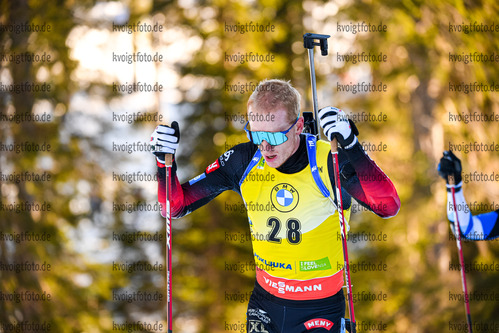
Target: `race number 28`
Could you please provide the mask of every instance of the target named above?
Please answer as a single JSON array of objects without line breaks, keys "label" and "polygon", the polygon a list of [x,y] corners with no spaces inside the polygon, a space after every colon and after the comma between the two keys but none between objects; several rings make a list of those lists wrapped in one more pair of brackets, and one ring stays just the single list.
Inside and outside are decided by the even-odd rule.
[{"label": "race number 28", "polygon": [[[301,242],[301,234],[300,230],[301,226],[299,221],[295,219],[291,218],[286,221],[286,233],[287,239],[290,244],[297,244]],[[277,236],[281,228],[281,221],[274,217],[270,217],[267,222],[267,226],[271,228],[267,238],[269,242],[281,243],[281,238]]]}]

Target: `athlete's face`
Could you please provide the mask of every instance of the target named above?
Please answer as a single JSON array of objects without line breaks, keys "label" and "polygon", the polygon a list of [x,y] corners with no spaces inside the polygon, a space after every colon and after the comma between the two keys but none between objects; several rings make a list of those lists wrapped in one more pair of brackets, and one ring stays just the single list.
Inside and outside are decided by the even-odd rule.
[{"label": "athlete's face", "polygon": [[[274,146],[270,145],[267,141],[263,140],[259,147],[266,162],[270,167],[277,168],[279,167],[298,149],[300,142],[299,134],[303,131],[304,120],[301,116],[296,123],[286,135],[288,139],[287,141],[279,145]],[[256,110],[251,104],[248,109],[248,118],[251,131],[257,131],[278,132],[288,130],[293,123],[288,120],[287,112],[282,108],[269,112],[268,111]]]}]

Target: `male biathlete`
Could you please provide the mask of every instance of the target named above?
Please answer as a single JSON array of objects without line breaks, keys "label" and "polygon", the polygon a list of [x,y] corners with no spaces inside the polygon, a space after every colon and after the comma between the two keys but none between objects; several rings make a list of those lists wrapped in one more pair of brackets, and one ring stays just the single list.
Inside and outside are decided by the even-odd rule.
[{"label": "male biathlete", "polygon": [[[340,332],[345,312],[345,301],[342,289],[344,260],[342,250],[340,225],[335,203],[333,168],[329,142],[316,141],[314,136],[303,134],[304,120],[300,115],[300,94],[288,82],[277,80],[261,81],[249,99],[247,106],[249,121],[244,128],[251,141],[233,146],[206,168],[205,172],[181,185],[176,176],[176,163],[172,168],[171,214],[173,218],[180,218],[207,203],[224,191],[232,190],[240,194],[247,208],[256,268],[256,283],[247,309],[247,332]],[[320,124],[329,140],[336,136],[341,146],[339,153],[343,206],[348,218],[353,196],[363,207],[384,218],[396,215],[400,207],[400,200],[392,182],[365,152],[359,143],[344,112],[336,108],[327,107],[319,111]],[[174,122],[171,127],[160,125],[153,132],[151,142],[156,148],[155,153],[159,170],[158,201],[165,204],[165,182],[164,153],[175,153],[179,142],[179,126]],[[259,207],[271,207],[265,211]]]},{"label": "male biathlete", "polygon": [[499,237],[499,210],[477,215],[472,215],[463,195],[462,184],[462,168],[460,159],[455,156],[451,151],[445,151],[440,161],[437,169],[440,176],[446,180],[447,184],[447,214],[453,234],[456,234],[455,225],[455,217],[453,207],[453,200],[451,190],[452,185],[449,184],[449,176],[454,174],[455,180],[455,194],[456,204],[460,228],[459,230],[461,237],[470,240],[490,240]]}]

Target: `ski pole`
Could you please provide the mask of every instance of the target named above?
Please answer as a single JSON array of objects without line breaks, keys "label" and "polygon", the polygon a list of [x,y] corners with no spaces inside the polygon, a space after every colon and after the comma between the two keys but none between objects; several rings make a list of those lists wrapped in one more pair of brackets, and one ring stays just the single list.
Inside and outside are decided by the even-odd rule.
[{"label": "ski pole", "polygon": [[352,296],[351,283],[351,278],[349,266],[349,262],[347,242],[346,235],[346,223],[345,218],[343,212],[343,207],[341,189],[338,155],[338,147],[337,140],[335,137],[331,142],[331,150],[334,170],[335,184],[336,184],[335,188],[337,195],[337,205],[339,217],[340,222],[342,230],[342,241],[344,257],[345,267],[346,283],[349,306],[349,310],[351,322],[352,333],[356,333],[356,325],[353,302]]},{"label": "ski pole", "polygon": [[457,228],[456,242],[457,244],[460,262],[461,270],[460,268],[461,274],[461,279],[462,285],[465,301],[465,307],[467,315],[468,331],[472,333],[472,326],[470,310],[469,303],[469,296],[468,292],[464,266],[464,259],[461,244],[461,231],[459,222],[458,217],[456,202],[455,195],[455,186],[454,175],[449,175],[449,185],[451,185],[451,190],[454,208],[455,220],[455,228]]},{"label": "ski pole", "polygon": [[172,285],[171,281],[172,271],[172,248],[171,225],[170,196],[171,196],[171,176],[172,158],[172,154],[165,154],[166,182],[166,224],[167,244],[166,248],[167,266],[166,276],[167,286],[167,317],[168,333],[172,333],[172,325],[173,321],[172,314]]},{"label": "ski pole", "polygon": [[[338,146],[337,139],[333,138],[331,142],[331,149],[334,171],[336,196],[337,200],[337,207],[340,223],[342,230],[342,240],[344,259],[347,292],[347,296],[349,305],[350,321],[350,333],[356,333],[356,325],[352,294],[347,242],[346,237],[346,224],[343,211],[341,188],[338,157]],[[314,46],[320,46],[322,56],[326,56],[328,53],[328,48],[327,39],[331,35],[326,35],[307,33],[303,36],[304,40],[304,47],[308,49],[309,62],[310,66],[310,73],[313,97],[312,101],[317,130],[319,128],[317,95],[316,88],[316,82],[314,62]],[[320,131],[318,131],[317,136],[320,136]],[[319,42],[315,42],[315,40],[319,40]]]},{"label": "ski pole", "polygon": [[[304,40],[304,46],[308,51],[309,64],[310,70],[310,74],[312,90],[312,101],[315,123],[315,129],[312,134],[316,135],[317,139],[319,139],[320,135],[318,117],[318,106],[316,86],[316,81],[314,61],[314,46],[320,46],[321,50],[321,55],[326,56],[328,52],[328,48],[327,39],[331,36],[329,35],[307,33],[303,36]],[[320,42],[314,42],[317,38]]]}]

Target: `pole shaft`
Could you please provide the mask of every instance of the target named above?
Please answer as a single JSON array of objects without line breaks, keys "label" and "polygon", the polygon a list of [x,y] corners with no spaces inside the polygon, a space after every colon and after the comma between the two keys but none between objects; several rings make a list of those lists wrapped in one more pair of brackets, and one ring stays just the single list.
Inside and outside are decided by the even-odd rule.
[{"label": "pole shaft", "polygon": [[[342,230],[342,240],[345,268],[347,294],[349,305],[349,310],[351,323],[351,333],[356,333],[355,317],[351,291],[351,280],[350,276],[348,252],[346,233],[346,225],[343,211],[340,179],[338,155],[338,144],[335,137],[331,142],[331,150],[333,163],[336,188],[337,206],[338,213]],[[314,45],[318,45],[320,44],[308,43],[306,39],[304,45],[308,52],[312,93],[312,101],[314,113],[314,118],[316,122],[316,128],[318,129],[317,140],[321,138],[318,114],[318,104],[315,72],[314,59]],[[321,51],[322,55],[327,55],[327,43],[321,43]],[[331,36],[325,35],[313,35],[317,38],[328,38]],[[324,53],[323,47],[326,49]],[[308,35],[307,33],[304,38]]]},{"label": "pole shaft", "polygon": [[469,296],[467,286],[467,282],[465,272],[464,258],[462,250],[461,241],[461,234],[456,203],[455,194],[455,190],[454,186],[455,184],[454,177],[452,174],[449,178],[449,185],[451,185],[451,189],[454,209],[455,219],[455,227],[457,231],[456,236],[456,241],[458,249],[459,256],[460,262],[461,279],[464,296],[465,302],[465,308],[467,316],[468,329],[469,333],[472,333],[472,326],[470,310],[469,303]]},{"label": "pole shaft", "polygon": [[[317,95],[315,70],[314,61],[314,49],[312,48],[313,49],[308,49],[309,64],[310,70],[310,74],[312,89],[312,102],[314,114],[314,118],[316,122],[316,128],[319,129],[319,125],[318,114],[318,104]],[[319,140],[321,135],[320,130],[318,130],[317,137]]]},{"label": "pole shaft", "polygon": [[337,207],[340,223],[342,230],[342,242],[344,258],[345,267],[345,271],[347,291],[347,295],[349,306],[349,310],[351,322],[352,333],[355,333],[355,316],[354,309],[351,286],[351,279],[349,265],[348,249],[346,235],[346,224],[343,210],[341,188],[339,168],[338,153],[338,146],[337,139],[333,138],[331,142],[331,150],[333,163],[335,183],[336,196],[337,200]]},{"label": "pole shaft", "polygon": [[166,180],[166,222],[167,244],[166,248],[167,266],[166,278],[167,282],[167,309],[168,333],[172,333],[172,325],[173,321],[172,314],[172,285],[171,281],[172,273],[172,248],[171,225],[171,210],[170,206],[171,188],[171,176],[172,158],[172,154],[165,154]]}]

